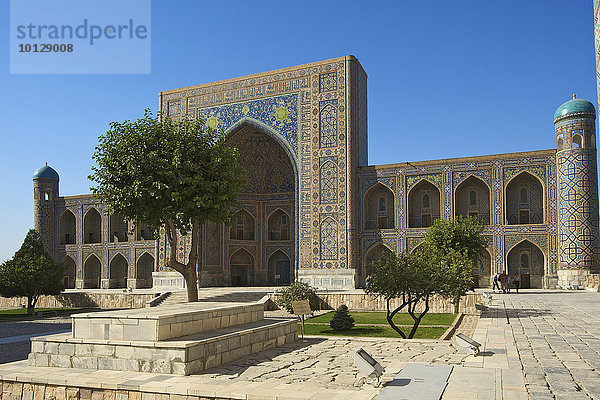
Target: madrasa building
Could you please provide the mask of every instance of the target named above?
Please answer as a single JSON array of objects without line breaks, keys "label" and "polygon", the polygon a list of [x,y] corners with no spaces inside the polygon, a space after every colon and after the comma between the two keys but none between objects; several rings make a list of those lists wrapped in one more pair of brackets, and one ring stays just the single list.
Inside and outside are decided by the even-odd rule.
[{"label": "madrasa building", "polygon": [[[252,286],[285,285],[298,279],[320,288],[343,289],[363,286],[368,264],[385,252],[413,251],[423,240],[423,235],[436,219],[449,220],[459,215],[475,218],[483,226],[488,245],[473,272],[475,285],[489,288],[492,275],[502,271],[521,276],[522,288],[581,287],[587,275],[598,271],[598,187],[596,163],[595,108],[589,101],[573,98],[558,107],[554,115],[556,149],[385,165],[369,165],[367,143],[367,74],[353,55],[319,62],[185,88],[164,91],[159,94],[160,110],[172,117],[200,116],[209,127],[225,131],[231,145],[239,148],[239,161],[248,173],[246,188],[239,195],[245,206],[234,216],[230,227],[208,223],[200,228],[198,272],[199,286]],[[45,164],[34,175],[34,223],[53,257],[67,266],[65,286],[77,288],[155,287],[164,290],[183,287],[183,277],[165,266],[169,247],[162,228],[155,237],[145,226],[105,213],[105,207],[90,195],[60,196],[58,173]],[[178,251],[181,260],[188,254],[191,239],[181,238]]]}]

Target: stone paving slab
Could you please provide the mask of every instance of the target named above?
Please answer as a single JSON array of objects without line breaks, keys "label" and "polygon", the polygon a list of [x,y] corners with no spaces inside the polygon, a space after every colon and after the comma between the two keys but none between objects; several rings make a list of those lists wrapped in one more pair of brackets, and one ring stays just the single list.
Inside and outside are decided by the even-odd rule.
[{"label": "stone paving slab", "polygon": [[599,309],[600,297],[598,293],[579,291],[525,291],[519,294],[496,295],[503,302],[509,319],[525,378],[526,385],[530,398],[536,398],[600,399],[600,313]]}]

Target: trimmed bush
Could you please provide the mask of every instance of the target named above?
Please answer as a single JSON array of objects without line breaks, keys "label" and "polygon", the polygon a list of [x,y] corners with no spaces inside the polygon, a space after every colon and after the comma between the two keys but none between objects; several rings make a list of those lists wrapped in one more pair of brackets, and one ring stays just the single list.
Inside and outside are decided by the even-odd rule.
[{"label": "trimmed bush", "polygon": [[332,330],[337,331],[343,331],[351,329],[354,325],[354,321],[353,317],[349,314],[347,305],[342,305],[336,309],[335,313],[330,322],[330,326]]}]

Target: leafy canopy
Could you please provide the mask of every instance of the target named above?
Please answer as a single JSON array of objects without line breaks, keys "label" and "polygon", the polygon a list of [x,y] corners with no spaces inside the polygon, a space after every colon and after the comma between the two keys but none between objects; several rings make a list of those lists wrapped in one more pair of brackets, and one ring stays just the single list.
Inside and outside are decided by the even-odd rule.
[{"label": "leafy canopy", "polygon": [[52,295],[59,294],[63,289],[64,266],[55,262],[45,250],[39,233],[34,230],[29,230],[20,249],[15,254],[12,259],[0,264],[0,295],[4,297],[12,297],[23,296],[28,298],[28,313],[32,314],[38,298],[42,295]]},{"label": "leafy canopy", "polygon": [[237,149],[227,146],[222,132],[206,128],[202,120],[185,118],[176,121],[167,116],[154,117],[148,108],[143,117],[135,121],[113,122],[106,134],[100,137],[93,158],[98,166],[92,168],[93,173],[89,178],[98,184],[90,190],[106,204],[109,212],[121,214],[126,218],[144,222],[155,230],[170,220],[183,235],[191,230],[192,221],[203,222],[208,220],[220,223],[229,221],[233,207],[240,207],[235,195],[244,187],[244,173],[237,161],[238,154]]},{"label": "leafy canopy", "polygon": [[[406,307],[415,322],[407,338],[413,337],[424,315],[428,312],[430,297],[435,294],[448,298],[457,306],[460,299],[472,285],[472,274],[474,263],[486,244],[481,234],[482,228],[478,226],[474,219],[459,217],[451,221],[437,220],[427,232],[423,243],[410,253],[394,254],[384,254],[371,265],[371,283],[364,291],[386,298],[388,323],[403,337],[407,336],[392,320],[394,315]],[[392,299],[401,299],[400,305],[392,310]]]}]

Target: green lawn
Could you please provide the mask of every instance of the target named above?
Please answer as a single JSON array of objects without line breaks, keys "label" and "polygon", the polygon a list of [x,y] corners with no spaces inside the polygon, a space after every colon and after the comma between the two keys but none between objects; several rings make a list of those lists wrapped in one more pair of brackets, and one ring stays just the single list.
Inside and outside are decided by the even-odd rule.
[{"label": "green lawn", "polygon": [[[13,308],[15,309],[0,310],[0,320],[13,319],[18,319],[27,317],[27,308]],[[54,309],[59,315],[62,313],[68,313],[68,312],[84,310],[84,308],[35,308],[35,312],[53,311]]]},{"label": "green lawn", "polygon": [[[350,314],[354,319],[356,324],[377,324],[388,325],[386,314],[385,312],[350,312]],[[457,314],[451,313],[431,314],[427,313],[423,318],[420,325],[422,326],[433,325],[439,325],[450,326],[456,317]],[[304,323],[309,323],[328,324],[335,313],[332,311],[322,315],[307,319]],[[395,315],[393,320],[396,325],[413,325],[413,320],[408,313],[400,313]]]},{"label": "green lawn", "polygon": [[[305,320],[305,335],[312,335],[340,336],[363,337],[385,337],[400,338],[400,335],[389,326],[385,312],[351,312],[350,315],[355,319],[355,327],[347,331],[334,332],[330,327],[329,323],[334,314],[333,311]],[[415,339],[439,339],[444,332],[448,329],[458,314],[449,313],[443,314],[431,314],[425,315],[415,335]],[[407,313],[397,314],[394,318],[394,322],[408,335],[413,324],[413,320]],[[299,322],[298,327],[298,332],[301,333],[301,325]]]},{"label": "green lawn", "polygon": [[[347,331],[334,332],[328,325],[322,324],[305,324],[305,335],[345,336],[354,337],[382,337],[401,338],[400,335],[388,326],[384,327],[378,326],[357,326]],[[415,335],[414,339],[439,339],[446,330],[448,328],[438,327],[419,327]],[[301,323],[298,323],[298,332],[301,336]],[[407,335],[411,331],[408,329],[402,329]]]}]

